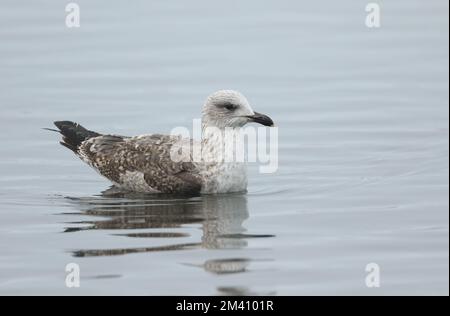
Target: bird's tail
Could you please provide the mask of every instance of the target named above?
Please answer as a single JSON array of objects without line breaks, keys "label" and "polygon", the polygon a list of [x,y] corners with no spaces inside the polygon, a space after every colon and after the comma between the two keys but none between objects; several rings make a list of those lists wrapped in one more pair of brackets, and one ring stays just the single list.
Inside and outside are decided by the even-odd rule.
[{"label": "bird's tail", "polygon": [[63,135],[62,141],[59,143],[76,153],[78,152],[78,149],[82,142],[86,140],[94,137],[101,136],[101,134],[88,130],[82,126],[76,123],[69,121],[55,121],[54,124],[59,130],[47,129],[58,132]]}]

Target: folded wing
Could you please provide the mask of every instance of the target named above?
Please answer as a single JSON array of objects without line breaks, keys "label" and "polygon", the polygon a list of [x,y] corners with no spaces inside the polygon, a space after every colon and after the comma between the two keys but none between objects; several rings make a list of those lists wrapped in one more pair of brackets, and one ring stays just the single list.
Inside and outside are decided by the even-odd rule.
[{"label": "folded wing", "polygon": [[[126,188],[131,185],[140,186],[137,191],[150,192],[157,191],[163,193],[197,193],[201,191],[202,182],[195,164],[189,161],[185,162],[172,161],[170,153],[173,145],[180,141],[180,137],[167,135],[154,134],[135,137],[127,137],[111,135],[104,135],[88,139],[79,146],[78,155],[101,174],[115,183]],[[130,189],[136,190],[136,186]]]}]

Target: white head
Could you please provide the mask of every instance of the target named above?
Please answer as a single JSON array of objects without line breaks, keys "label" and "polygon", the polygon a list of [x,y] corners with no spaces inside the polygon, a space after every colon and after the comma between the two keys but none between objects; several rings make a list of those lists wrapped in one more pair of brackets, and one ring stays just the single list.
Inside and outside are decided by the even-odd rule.
[{"label": "white head", "polygon": [[214,126],[219,128],[232,127],[241,127],[250,122],[255,122],[267,126],[273,126],[273,121],[267,116],[253,111],[253,110],[245,97],[239,92],[231,90],[220,90],[208,96],[203,107],[202,114],[202,124],[205,126]]}]

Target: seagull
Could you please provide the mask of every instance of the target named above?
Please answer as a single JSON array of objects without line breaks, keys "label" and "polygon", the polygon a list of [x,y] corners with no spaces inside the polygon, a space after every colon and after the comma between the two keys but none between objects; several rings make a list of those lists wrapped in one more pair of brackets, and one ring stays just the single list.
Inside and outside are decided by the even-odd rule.
[{"label": "seagull", "polygon": [[[247,187],[247,175],[245,162],[231,162],[211,159],[196,161],[192,159],[191,151],[189,155],[190,159],[174,160],[171,154],[174,146],[178,146],[182,140],[186,144],[194,144],[193,139],[184,139],[179,135],[148,134],[131,137],[114,135],[102,134],[89,130],[78,124],[70,121],[57,121],[53,122],[62,136],[61,144],[69,149],[100,174],[112,182],[115,187],[128,192],[149,193],[180,194],[207,194],[245,192]],[[225,132],[227,128],[237,131],[248,123],[253,122],[269,127],[274,126],[272,119],[265,115],[253,111],[248,101],[241,93],[231,90],[220,90],[208,96],[203,106],[201,122],[202,126],[201,151],[202,156],[216,156],[221,148],[213,134],[204,132],[210,128]]]}]

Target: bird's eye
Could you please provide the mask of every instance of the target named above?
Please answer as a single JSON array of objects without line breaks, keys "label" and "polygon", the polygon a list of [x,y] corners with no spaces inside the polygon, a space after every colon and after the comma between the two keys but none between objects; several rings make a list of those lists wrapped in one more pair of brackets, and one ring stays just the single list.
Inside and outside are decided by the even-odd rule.
[{"label": "bird's eye", "polygon": [[226,109],[227,110],[232,111],[236,109],[238,107],[234,104],[230,103],[224,103],[226,104],[222,104],[222,107]]},{"label": "bird's eye", "polygon": [[230,102],[222,102],[224,103],[219,103],[215,105],[219,108],[224,109],[225,109],[229,111],[233,111],[237,109],[238,107],[239,106]]}]

